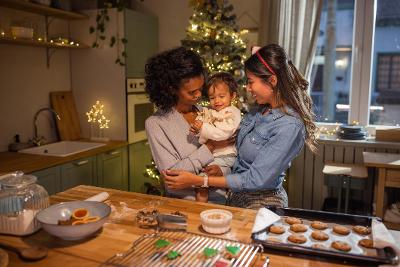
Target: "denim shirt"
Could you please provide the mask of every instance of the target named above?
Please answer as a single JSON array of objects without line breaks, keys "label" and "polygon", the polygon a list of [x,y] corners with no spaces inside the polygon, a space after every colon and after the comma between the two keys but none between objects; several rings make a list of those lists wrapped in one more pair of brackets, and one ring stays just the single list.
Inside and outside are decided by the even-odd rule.
[{"label": "denim shirt", "polygon": [[238,153],[237,158],[232,168],[232,174],[226,176],[228,186],[233,192],[244,191],[254,191],[278,188],[282,183],[285,175],[285,171],[289,168],[291,162],[301,150],[305,141],[305,127],[303,122],[295,111],[287,106],[285,106],[287,113],[282,112],[280,108],[272,109],[268,114],[262,115],[262,108],[259,107],[247,114],[242,121],[236,143]]}]

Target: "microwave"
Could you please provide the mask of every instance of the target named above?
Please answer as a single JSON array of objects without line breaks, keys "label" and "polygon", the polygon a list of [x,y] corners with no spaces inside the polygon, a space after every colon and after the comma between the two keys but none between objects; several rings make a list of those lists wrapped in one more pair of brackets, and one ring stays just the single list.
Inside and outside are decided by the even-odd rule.
[{"label": "microwave", "polygon": [[142,141],[147,140],[145,129],[145,123],[146,119],[154,113],[155,109],[153,104],[149,100],[144,88],[145,88],[145,84],[144,79],[136,79],[127,79],[127,105],[128,135],[128,139],[129,143],[134,143]]}]

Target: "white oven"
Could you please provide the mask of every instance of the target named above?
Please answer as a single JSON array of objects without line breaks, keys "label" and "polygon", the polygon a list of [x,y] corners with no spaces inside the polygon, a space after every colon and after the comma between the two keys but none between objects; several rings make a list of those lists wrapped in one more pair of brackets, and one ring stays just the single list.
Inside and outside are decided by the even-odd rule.
[{"label": "white oven", "polygon": [[144,79],[133,78],[129,78],[127,81],[127,105],[128,135],[128,139],[129,143],[133,143],[145,140],[147,139],[145,131],[145,121],[148,117],[152,115],[154,111],[154,106],[149,100],[145,91],[145,83]]}]

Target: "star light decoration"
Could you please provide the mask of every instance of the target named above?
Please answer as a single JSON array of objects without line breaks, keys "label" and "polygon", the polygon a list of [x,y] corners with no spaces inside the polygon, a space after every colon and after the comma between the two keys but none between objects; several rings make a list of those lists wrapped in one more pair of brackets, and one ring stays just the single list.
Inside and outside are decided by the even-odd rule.
[{"label": "star light decoration", "polygon": [[86,114],[88,118],[88,122],[93,123],[98,123],[100,129],[108,129],[110,120],[106,118],[104,114],[103,113],[104,105],[99,102],[101,101],[96,101],[96,104],[92,106],[92,107],[89,112],[86,113]]}]

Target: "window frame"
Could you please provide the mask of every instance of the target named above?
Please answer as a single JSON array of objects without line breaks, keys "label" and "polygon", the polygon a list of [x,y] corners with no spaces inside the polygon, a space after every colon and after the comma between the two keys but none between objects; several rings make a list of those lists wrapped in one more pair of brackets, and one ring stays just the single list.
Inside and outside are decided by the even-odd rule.
[{"label": "window frame", "polygon": [[375,28],[376,12],[376,0],[355,0],[355,10],[353,39],[352,70],[350,97],[350,107],[348,121],[350,123],[355,121],[362,125],[369,126],[369,111],[372,86],[372,80],[373,70],[372,66]]}]

